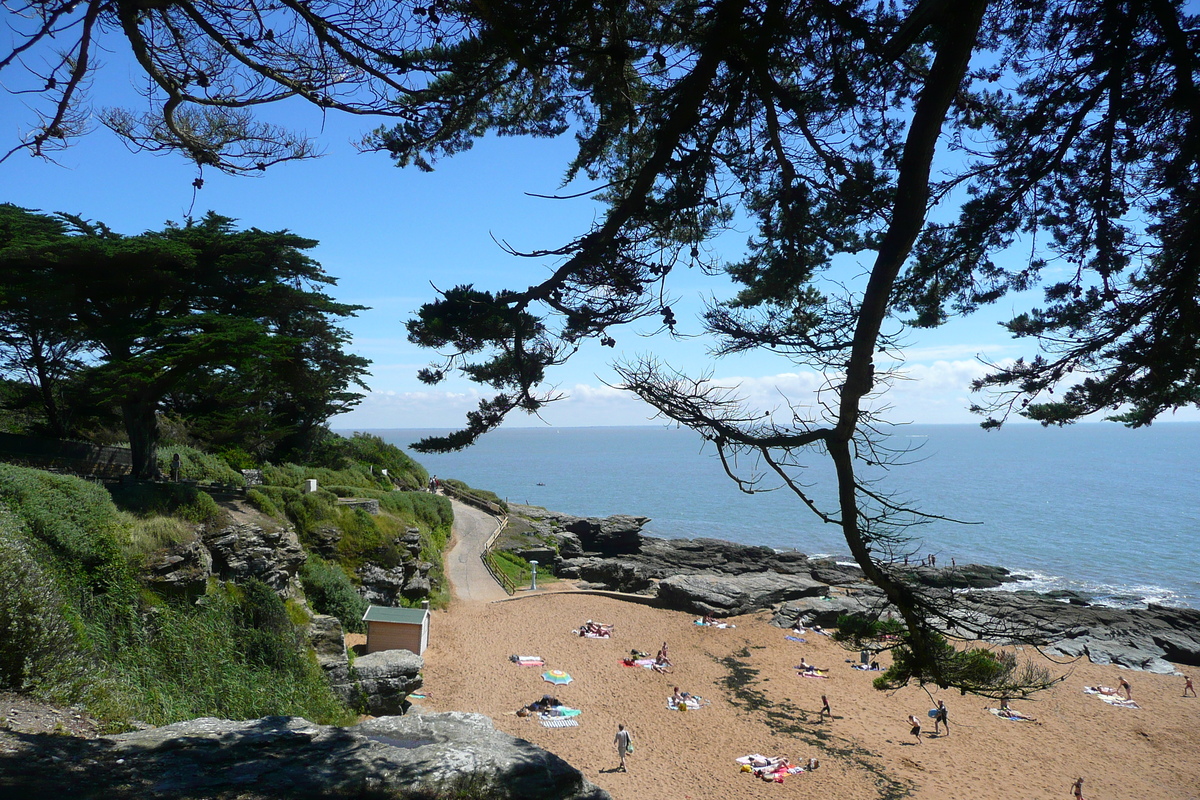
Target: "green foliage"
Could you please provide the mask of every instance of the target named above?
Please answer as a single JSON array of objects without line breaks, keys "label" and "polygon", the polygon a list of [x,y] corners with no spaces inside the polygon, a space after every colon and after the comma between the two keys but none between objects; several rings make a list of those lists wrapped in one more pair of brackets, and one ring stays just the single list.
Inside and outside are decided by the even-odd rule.
[{"label": "green foliage", "polygon": [[239,487],[245,485],[244,477],[222,457],[209,454],[188,446],[178,445],[163,445],[158,448],[158,463],[160,471],[165,475],[169,475],[173,456],[180,455],[180,479],[210,483],[227,484]]},{"label": "green foliage", "polygon": [[419,490],[427,484],[429,477],[425,468],[415,461],[400,448],[386,442],[378,435],[356,432],[348,438],[331,434],[323,440],[310,459],[311,464],[337,470],[345,469],[355,464],[372,466],[377,475],[384,469],[388,470],[390,480],[403,488]]},{"label": "green foliage", "polygon": [[300,579],[309,603],[316,612],[337,617],[347,632],[364,632],[366,627],[361,618],[369,605],[356,590],[350,578],[340,564],[330,562],[311,554],[300,570]]},{"label": "green foliage", "polygon": [[431,528],[438,529],[443,528],[447,529],[453,524],[453,508],[447,497],[418,491],[409,492],[397,491],[388,493],[381,500],[381,509],[397,515],[403,518],[423,523]]},{"label": "green foliage", "polygon": [[267,493],[257,488],[252,488],[247,491],[247,499],[253,506],[266,515],[276,518],[282,518],[282,513],[279,508]]},{"label": "green foliage", "polygon": [[25,542],[19,519],[0,506],[0,691],[53,691],[80,667],[77,617],[61,597],[54,576],[43,568]]},{"label": "green foliage", "polygon": [[353,717],[333,696],[316,660],[298,649],[298,633],[290,621],[284,603],[268,588],[252,582],[243,587],[213,584],[201,604],[194,606],[156,605],[144,622],[98,616],[87,624],[103,662],[101,677],[88,688],[85,699],[91,713],[114,723],[135,718],[158,725],[199,716],[246,719],[275,714],[300,715],[324,723],[347,724]]},{"label": "green foliage", "polygon": [[126,534],[121,547],[128,558],[136,558],[152,553],[160,549],[185,542],[195,536],[193,526],[178,517],[156,516],[139,517],[127,512],[121,512]]},{"label": "green foliage", "polygon": [[240,587],[212,582],[198,605],[168,603],[138,586],[127,566],[128,558],[190,534],[186,523],[158,516],[136,519],[118,511],[103,488],[82,480],[0,465],[0,690],[23,690],[59,702],[80,703],[115,730],[136,718],[158,725],[203,715],[243,719],[275,714],[292,714],[341,725],[354,719],[332,694],[323,673],[306,648],[287,606],[269,587],[253,580]]},{"label": "green foliage", "polygon": [[309,466],[288,463],[279,466],[265,465],[262,470],[265,484],[300,489],[308,479],[316,479],[320,488],[331,486],[356,487],[369,490],[386,491],[392,489],[392,484],[377,471],[373,472],[366,464],[351,464],[339,469],[333,469],[325,467]]},{"label": "green foliage", "polygon": [[492,491],[474,488],[468,485],[463,481],[455,479],[446,479],[442,482],[449,484],[461,494],[483,501],[498,504],[503,510],[507,511],[507,503]]},{"label": "green foliage", "polygon": [[111,487],[112,500],[122,509],[138,515],[154,515],[175,516],[196,523],[208,523],[218,519],[222,512],[220,508],[209,494],[192,485],[169,483],[133,481]]},{"label": "green foliage", "polygon": [[36,542],[50,553],[57,567],[83,588],[100,593],[110,590],[129,578],[121,552],[120,541],[123,532],[117,508],[103,487],[80,479],[0,463],[0,504],[7,506]]}]

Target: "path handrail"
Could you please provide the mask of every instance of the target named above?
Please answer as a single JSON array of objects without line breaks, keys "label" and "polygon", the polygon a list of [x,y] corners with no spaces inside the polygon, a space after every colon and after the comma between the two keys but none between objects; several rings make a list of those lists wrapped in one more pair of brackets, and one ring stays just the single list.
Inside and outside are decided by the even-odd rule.
[{"label": "path handrail", "polygon": [[486,541],[481,553],[481,559],[485,567],[493,577],[505,590],[508,595],[514,595],[516,591],[515,582],[499,568],[492,547],[498,536],[508,524],[508,515],[504,514],[498,521],[496,529]]}]

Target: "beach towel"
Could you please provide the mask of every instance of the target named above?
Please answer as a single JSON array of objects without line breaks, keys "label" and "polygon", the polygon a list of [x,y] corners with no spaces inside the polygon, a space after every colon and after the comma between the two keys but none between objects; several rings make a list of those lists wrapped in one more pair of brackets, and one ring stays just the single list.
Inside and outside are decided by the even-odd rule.
[{"label": "beach towel", "polygon": [[528,656],[512,655],[509,660],[521,666],[544,666],[545,663],[541,656]]},{"label": "beach towel", "polygon": [[600,639],[606,639],[611,638],[611,634],[607,633],[602,634],[596,633],[585,633],[583,638]]},{"label": "beach towel", "polygon": [[634,661],[635,665],[646,668],[652,668],[655,664],[655,659],[651,658],[647,658],[645,659],[638,659]]},{"label": "beach towel", "polygon": [[867,665],[857,664],[859,665],[853,665],[852,668],[853,669],[861,671],[883,671],[882,668],[873,668]]},{"label": "beach towel", "polygon": [[1100,686],[1098,690],[1092,687],[1085,687],[1082,692],[1095,696],[1102,701],[1111,705],[1121,707],[1128,708],[1141,709],[1137,703],[1117,694],[1116,691],[1108,687]]},{"label": "beach towel", "polygon": [[581,715],[581,710],[559,705],[551,707],[548,711],[542,712],[541,716],[546,717],[575,717]]},{"label": "beach towel", "polygon": [[550,717],[543,715],[539,717],[539,722],[543,727],[550,728],[554,728],[579,727],[578,719],[572,717]]},{"label": "beach towel", "polygon": [[815,672],[800,672],[799,674],[804,677],[811,678],[819,678],[826,679],[830,677],[826,674]]},{"label": "beach towel", "polygon": [[[684,707],[690,710],[698,710],[709,703],[702,698],[693,696],[683,701]],[[671,710],[679,710],[679,705],[672,696],[667,699],[667,707]]]},{"label": "beach towel", "polygon": [[713,627],[720,629],[732,628],[736,628],[736,625],[728,623],[719,623],[715,622],[711,623],[707,623],[700,619],[694,620],[694,624],[698,626]]},{"label": "beach towel", "polygon": [[786,640],[791,641],[802,643],[806,643],[806,639],[794,636],[788,635],[784,637]]}]

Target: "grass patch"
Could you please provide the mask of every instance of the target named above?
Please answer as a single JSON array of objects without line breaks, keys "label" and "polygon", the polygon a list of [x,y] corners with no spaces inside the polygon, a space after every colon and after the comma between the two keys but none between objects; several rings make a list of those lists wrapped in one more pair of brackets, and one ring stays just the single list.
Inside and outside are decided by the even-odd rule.
[{"label": "grass patch", "polygon": [[195,538],[194,526],[179,518],[157,515],[146,517],[138,517],[127,512],[120,512],[127,534],[121,546],[127,558],[135,560],[162,549],[187,542]]}]

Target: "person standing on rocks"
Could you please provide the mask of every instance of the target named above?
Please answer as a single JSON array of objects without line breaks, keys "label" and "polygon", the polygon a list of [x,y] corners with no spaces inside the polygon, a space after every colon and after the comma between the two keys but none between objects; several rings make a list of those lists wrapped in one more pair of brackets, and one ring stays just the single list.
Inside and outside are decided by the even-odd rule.
[{"label": "person standing on rocks", "polygon": [[627,772],[626,760],[628,755],[633,752],[633,738],[631,732],[627,730],[623,724],[619,724],[614,743],[618,751],[620,762],[619,771],[623,772]]},{"label": "person standing on rocks", "polygon": [[936,713],[934,717],[935,723],[935,734],[939,734],[939,727],[944,724],[947,737],[949,734],[948,715],[948,711],[943,700],[939,700],[937,706]]}]

